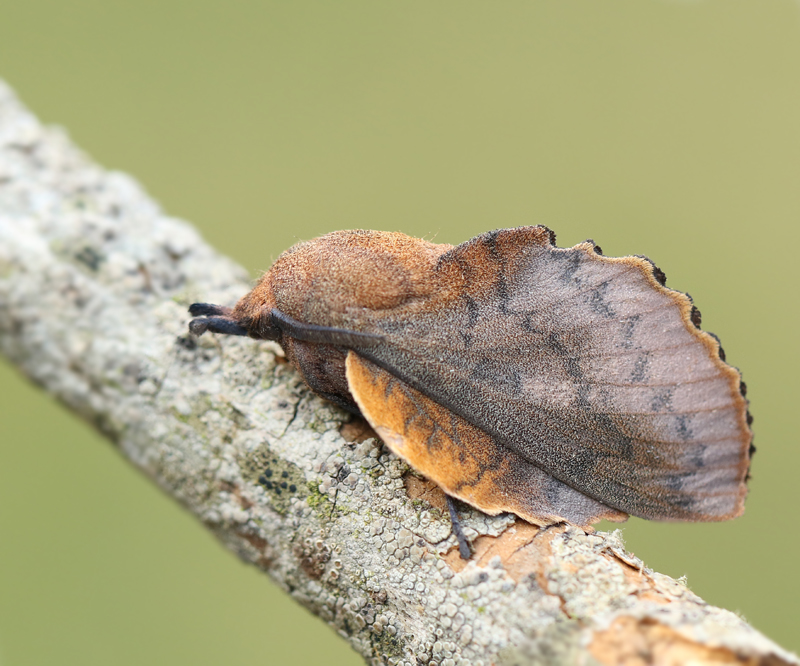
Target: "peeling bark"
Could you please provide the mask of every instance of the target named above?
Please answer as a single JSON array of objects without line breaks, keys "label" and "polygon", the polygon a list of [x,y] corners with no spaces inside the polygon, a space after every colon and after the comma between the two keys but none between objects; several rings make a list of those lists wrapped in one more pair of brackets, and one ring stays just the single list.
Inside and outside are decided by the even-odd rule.
[{"label": "peeling bark", "polygon": [[103,431],[137,467],[153,478],[244,559],[262,569],[295,598],[332,625],[371,664],[799,664],[798,660],[728,611],[709,606],[679,582],[655,572],[625,551],[618,532],[589,534],[574,528],[539,529],[509,516],[489,517],[465,508],[461,517],[475,552],[468,564],[460,559],[440,492],[387,452],[366,425],[310,394],[274,345],[240,338],[190,337],[186,331],[187,305],[198,300],[231,304],[248,289],[247,273],[211,249],[187,223],[166,216],[129,176],[100,169],[77,150],[59,130],[43,128],[0,83],[0,349],[34,381]]}]

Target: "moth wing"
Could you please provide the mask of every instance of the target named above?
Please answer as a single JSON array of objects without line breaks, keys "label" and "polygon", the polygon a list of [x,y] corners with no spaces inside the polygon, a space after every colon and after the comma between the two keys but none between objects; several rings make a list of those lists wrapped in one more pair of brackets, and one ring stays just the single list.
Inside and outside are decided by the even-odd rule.
[{"label": "moth wing", "polygon": [[371,326],[386,339],[384,344],[355,351],[456,415],[526,461],[579,492],[626,513],[660,520],[722,520],[742,514],[752,435],[738,371],[721,360],[718,340],[693,324],[694,310],[688,295],[663,287],[660,273],[649,260],[637,257],[611,258],[601,256],[590,241],[565,250],[553,246],[551,232],[543,227],[526,227],[486,233],[443,254],[435,270],[436,296],[376,315]]},{"label": "moth wing", "polygon": [[464,501],[491,515],[509,511],[534,524],[544,525],[567,521],[574,524],[585,526],[603,519],[618,521],[626,519],[627,515],[603,505],[555,479],[518,454],[499,444],[481,430],[398,379],[392,374],[351,351],[346,360],[348,386],[362,413],[392,452],[404,459],[415,469],[436,483],[448,494]]}]

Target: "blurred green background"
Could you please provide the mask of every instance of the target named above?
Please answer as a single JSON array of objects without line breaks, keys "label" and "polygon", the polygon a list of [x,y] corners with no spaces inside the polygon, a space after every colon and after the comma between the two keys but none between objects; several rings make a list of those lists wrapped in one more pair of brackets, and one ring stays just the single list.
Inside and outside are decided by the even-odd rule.
[{"label": "blurred green background", "polygon": [[[633,519],[623,528],[629,548],[662,573],[687,576],[692,589],[709,601],[736,611],[787,648],[799,650],[800,584],[797,573],[798,448],[796,427],[798,360],[797,246],[800,241],[800,11],[795,1],[526,0],[522,2],[282,2],[142,0],[7,0],[0,3],[0,73],[42,120],[66,126],[75,141],[102,164],[134,174],[169,213],[195,222],[210,242],[245,265],[254,277],[293,242],[340,228],[392,229],[455,244],[487,229],[537,223],[551,225],[564,247],[592,236],[608,255],[647,254],[667,273],[671,287],[690,291],[703,314],[703,327],[720,335],[731,362],[742,368],[750,390],[758,450],[746,516],[728,524],[666,525]],[[97,434],[0,362],[0,664],[360,664],[345,642],[279,591],[268,579],[229,554],[200,526],[118,456]]]}]

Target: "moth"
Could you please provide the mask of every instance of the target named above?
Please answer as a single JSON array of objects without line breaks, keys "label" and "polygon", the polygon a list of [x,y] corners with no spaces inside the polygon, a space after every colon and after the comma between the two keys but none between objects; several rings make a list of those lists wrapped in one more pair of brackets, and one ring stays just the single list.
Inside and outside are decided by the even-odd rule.
[{"label": "moth", "polygon": [[[644,256],[606,257],[591,240],[567,249],[556,247],[554,233],[542,225],[490,231],[454,247],[387,232],[359,230],[336,232],[296,245],[281,255],[256,286],[232,308],[200,303],[191,306],[190,330],[198,336],[206,331],[277,341],[312,391],[351,412],[362,414],[390,449],[446,493],[490,515],[509,511],[538,526],[565,522],[585,527],[602,519],[621,521],[631,515],[661,521],[721,521],[742,514],[752,448],[751,420],[740,372],[726,363],[718,338],[700,329],[700,315],[688,295],[665,287],[665,274]],[[462,555],[470,554],[459,532]]]}]

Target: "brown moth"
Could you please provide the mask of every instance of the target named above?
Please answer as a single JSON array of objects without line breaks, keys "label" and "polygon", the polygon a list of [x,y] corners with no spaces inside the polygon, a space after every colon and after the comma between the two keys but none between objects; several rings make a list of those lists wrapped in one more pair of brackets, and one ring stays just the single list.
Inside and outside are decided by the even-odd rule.
[{"label": "brown moth", "polygon": [[277,341],[313,392],[365,417],[390,449],[447,493],[491,515],[509,511],[538,526],[566,521],[583,527],[603,519],[622,521],[630,514],[654,520],[718,522],[742,514],[753,441],[744,384],[738,371],[727,363],[717,338],[699,329],[700,315],[688,295],[665,287],[665,276],[649,259],[636,256],[609,258],[590,240],[570,248],[556,248],[554,234],[542,225],[488,232],[455,247],[393,233],[361,230],[336,232],[296,245],[282,254],[259,282],[233,309],[207,304],[192,304],[190,330],[199,335],[207,330]]}]

